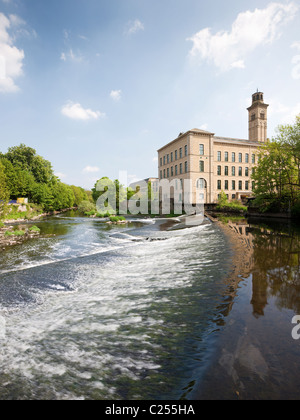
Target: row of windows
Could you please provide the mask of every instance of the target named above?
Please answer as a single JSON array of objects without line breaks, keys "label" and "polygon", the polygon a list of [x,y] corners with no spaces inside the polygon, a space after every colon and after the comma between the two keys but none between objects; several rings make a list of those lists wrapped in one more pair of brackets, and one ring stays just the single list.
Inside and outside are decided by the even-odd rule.
[{"label": "row of windows", "polygon": [[[238,153],[238,162],[241,163],[246,162],[244,163],[249,163],[250,161],[250,157],[249,153],[246,153],[245,156],[245,162],[243,159],[243,153]],[[237,160],[237,154],[234,152],[232,152],[231,156],[231,160],[232,162],[236,162]],[[220,150],[217,155],[217,161],[220,162],[222,161],[222,153]],[[224,160],[225,162],[229,162],[229,154],[230,153],[226,152],[224,154]],[[256,155],[254,154],[252,154],[252,164],[255,164],[256,162]]]},{"label": "row of windows", "polygon": [[[244,175],[243,173],[243,169],[242,167],[238,167],[238,176],[244,176],[249,177],[249,167],[245,167],[244,170]],[[231,174],[232,176],[236,176],[237,171],[235,166],[232,166],[231,169]],[[217,169],[217,174],[218,176],[222,176],[222,166],[218,166]],[[225,176],[229,176],[229,168],[230,167],[226,166],[224,168],[224,174]],[[255,171],[254,167],[252,170],[252,175],[254,175]]]},{"label": "row of windows", "polygon": [[[173,162],[174,160],[177,161],[179,155],[179,159],[181,159],[184,157],[187,157],[188,153],[188,148],[186,144],[183,151],[183,148],[180,148],[179,151],[177,149],[176,151],[166,155],[162,158],[160,158],[160,166],[162,166]],[[184,152],[184,156],[183,155]]]},{"label": "row of windows", "polygon": [[[201,173],[205,172],[205,163],[204,161],[200,161],[199,166],[199,170]],[[218,176],[222,176],[222,167],[220,164],[217,168],[217,174]],[[225,176],[229,176],[229,166],[225,166],[224,169],[224,174]],[[237,167],[233,166],[231,168],[231,174],[232,176],[236,176],[236,168]],[[243,176],[243,169],[244,168],[240,167],[238,169],[238,176]],[[246,167],[244,176],[248,177],[249,175],[249,167]],[[254,174],[255,170],[253,167],[252,171],[252,175]]]},{"label": "row of windows", "polygon": [[171,177],[176,176],[179,174],[187,173],[188,171],[188,162],[186,161],[183,166],[183,163],[180,163],[180,165],[176,165],[173,167],[165,169],[160,171],[160,179],[163,179]]},{"label": "row of windows", "polygon": [[[221,180],[218,180],[217,183],[217,189],[222,191],[223,187],[225,191],[229,190],[229,181],[227,180],[224,181],[224,185]],[[243,191],[243,190],[244,185],[245,187],[245,191],[249,191],[250,183],[249,181],[245,181],[245,186],[244,183],[243,181],[238,181],[238,190]],[[235,191],[237,186],[237,182],[233,180],[232,182],[231,180],[231,188],[234,192]],[[254,189],[254,183],[252,183],[252,189]]]}]

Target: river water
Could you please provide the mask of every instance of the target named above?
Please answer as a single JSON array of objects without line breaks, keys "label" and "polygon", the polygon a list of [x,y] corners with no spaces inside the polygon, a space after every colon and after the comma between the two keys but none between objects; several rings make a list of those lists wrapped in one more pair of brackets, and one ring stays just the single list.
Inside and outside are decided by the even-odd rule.
[{"label": "river water", "polygon": [[202,355],[206,354],[205,336],[214,329],[218,306],[222,300],[223,281],[230,268],[231,251],[222,232],[212,224],[173,232],[164,231],[166,221],[134,220],[127,227],[105,224],[96,219],[60,216],[37,223],[42,237],[0,252],[0,298],[2,326],[0,358],[0,398],[8,399],[178,399],[187,395],[193,389],[197,376],[195,372],[204,360]]},{"label": "river water", "polygon": [[[166,220],[132,219],[128,226],[108,225],[97,219],[79,218],[73,213],[36,222],[41,230],[41,237],[0,252],[0,399],[151,399],[232,398],[277,397],[288,382],[290,387],[300,385],[299,346],[291,337],[291,319],[300,309],[299,265],[300,243],[300,232],[292,229],[278,236],[276,227],[244,224],[246,241],[249,246],[249,255],[240,267],[234,259],[234,247],[228,236],[214,223],[182,230],[168,231]],[[276,377],[276,388],[265,394],[274,379],[272,375]],[[256,331],[259,331],[261,343],[257,343]],[[292,365],[283,362],[288,356]],[[238,226],[236,235],[243,234]],[[291,378],[282,382],[281,377]],[[255,387],[258,379],[260,388]]]}]

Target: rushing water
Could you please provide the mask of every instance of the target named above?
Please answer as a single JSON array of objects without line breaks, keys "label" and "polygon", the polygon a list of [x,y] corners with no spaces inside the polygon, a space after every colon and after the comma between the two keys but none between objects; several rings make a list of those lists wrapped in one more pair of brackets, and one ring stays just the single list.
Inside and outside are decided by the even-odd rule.
[{"label": "rushing water", "polygon": [[260,399],[299,398],[300,374],[300,341],[292,338],[292,318],[300,313],[300,228],[291,224],[265,223],[242,221],[231,225],[233,241],[214,223],[182,230],[168,231],[166,220],[132,220],[128,226],[108,225],[96,219],[79,218],[71,214],[40,221],[41,237],[0,252],[0,399],[223,399]]},{"label": "rushing water", "polygon": [[212,224],[171,232],[163,230],[164,221],[134,220],[127,226],[110,226],[95,219],[60,216],[39,222],[41,237],[2,251],[0,257],[0,399],[177,399],[187,397],[194,388],[200,368],[205,365],[208,352],[206,338],[216,327],[222,315],[221,307],[225,289],[224,279],[229,272],[232,252],[222,231]]}]

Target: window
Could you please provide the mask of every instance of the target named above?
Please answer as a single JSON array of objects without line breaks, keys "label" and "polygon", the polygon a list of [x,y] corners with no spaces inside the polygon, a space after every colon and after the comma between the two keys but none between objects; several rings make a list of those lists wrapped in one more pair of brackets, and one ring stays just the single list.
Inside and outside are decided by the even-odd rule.
[{"label": "window", "polygon": [[218,154],[217,159],[220,163],[221,161],[222,155],[220,150],[219,152],[218,150]]},{"label": "window", "polygon": [[174,169],[172,165],[171,170],[171,177],[175,176],[174,175]]},{"label": "window", "polygon": [[236,198],[236,194],[232,194],[232,200],[235,200]]},{"label": "window", "polygon": [[256,162],[256,157],[254,153],[252,156],[252,163],[255,164]]},{"label": "window", "polygon": [[229,174],[229,167],[227,166],[225,166],[225,171],[224,169],[225,176],[228,176]]},{"label": "window", "polygon": [[245,169],[245,176],[248,177],[249,175],[249,169],[247,166]]},{"label": "window", "polygon": [[241,164],[243,160],[243,156],[242,153],[239,153],[239,161]]},{"label": "window", "polygon": [[175,154],[175,159],[177,162],[178,158],[178,152],[176,149]]},{"label": "window", "polygon": [[164,178],[166,178],[166,170],[164,168]]},{"label": "window", "polygon": [[239,167],[239,176],[243,176],[242,171],[242,167]]},{"label": "window", "polygon": [[229,184],[228,180],[225,180],[225,190],[228,190],[229,188]]},{"label": "window", "polygon": [[249,163],[249,155],[250,154],[246,153],[245,158],[245,162],[248,163]]},{"label": "window", "polygon": [[200,172],[204,172],[205,168],[205,166],[204,161],[200,161],[199,168]]},{"label": "window", "polygon": [[171,162],[173,162],[173,152],[171,152]]},{"label": "window", "polygon": [[255,168],[252,168],[252,176],[256,175],[255,174]]},{"label": "window", "polygon": [[253,122],[255,120],[256,116],[255,114],[252,114],[251,119]]},{"label": "window", "polygon": [[236,160],[236,155],[234,151],[232,154],[232,162],[235,162]]},{"label": "window", "polygon": [[168,167],[167,170],[167,178],[169,178],[170,172]]},{"label": "window", "polygon": [[246,181],[245,184],[245,190],[248,191],[249,189],[249,181]]},{"label": "window", "polygon": [[179,166],[175,165],[175,175],[178,175],[178,167]]},{"label": "window", "polygon": [[167,164],[169,164],[169,153],[167,156]]},{"label": "window", "polygon": [[236,169],[233,165],[232,170],[232,176],[235,176],[236,174]]},{"label": "window", "polygon": [[218,190],[221,190],[222,189],[222,185],[221,180],[218,180],[217,182],[217,186]]},{"label": "window", "polygon": [[239,190],[242,190],[243,189],[243,185],[242,181],[239,181]]},{"label": "window", "polygon": [[265,119],[265,115],[266,114],[262,113],[261,112],[260,117],[263,121]]},{"label": "window", "polygon": [[162,169],[160,172],[160,179],[163,179]]},{"label": "window", "polygon": [[160,158],[160,166],[162,166],[162,158]]},{"label": "window", "polygon": [[164,156],[163,159],[163,163],[165,166],[166,162],[166,156]]},{"label": "window", "polygon": [[188,153],[188,147],[186,144],[185,149],[185,157],[187,157]]},{"label": "window", "polygon": [[218,166],[217,169],[217,175],[221,176],[222,172],[222,170],[221,166]]},{"label": "window", "polygon": [[232,181],[232,189],[233,191],[236,190],[236,181]]},{"label": "window", "polygon": [[200,156],[203,156],[205,151],[204,146],[203,144],[200,144]]},{"label": "window", "polygon": [[225,152],[225,162],[228,162],[229,160],[229,153],[227,152]]},{"label": "window", "polygon": [[207,188],[207,184],[205,180],[206,179],[201,178],[203,179],[198,179],[197,184],[197,188],[203,190]]},{"label": "window", "polygon": [[179,153],[180,151],[179,155],[180,153],[180,159],[183,157],[182,152],[183,151],[181,147]]},{"label": "window", "polygon": [[185,173],[189,172],[188,171],[188,163],[186,160],[185,165]]},{"label": "window", "polygon": [[182,162],[180,165],[180,174],[184,173],[183,172]]}]

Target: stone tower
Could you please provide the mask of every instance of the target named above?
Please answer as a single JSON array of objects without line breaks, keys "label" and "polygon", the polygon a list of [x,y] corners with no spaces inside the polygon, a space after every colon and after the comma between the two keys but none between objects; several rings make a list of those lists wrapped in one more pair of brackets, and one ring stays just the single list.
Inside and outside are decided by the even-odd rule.
[{"label": "stone tower", "polygon": [[267,142],[267,112],[269,105],[264,103],[264,94],[258,91],[252,95],[252,105],[248,108],[249,116],[249,140],[256,142]]}]

